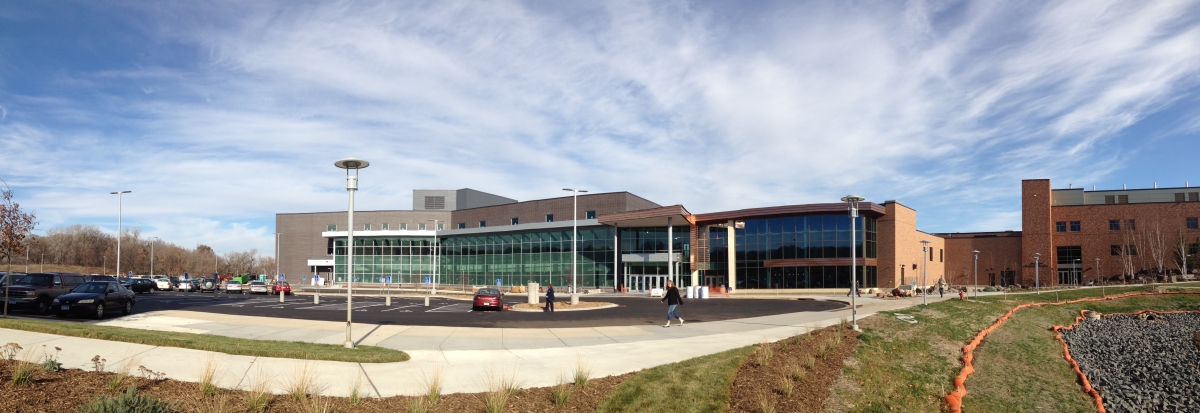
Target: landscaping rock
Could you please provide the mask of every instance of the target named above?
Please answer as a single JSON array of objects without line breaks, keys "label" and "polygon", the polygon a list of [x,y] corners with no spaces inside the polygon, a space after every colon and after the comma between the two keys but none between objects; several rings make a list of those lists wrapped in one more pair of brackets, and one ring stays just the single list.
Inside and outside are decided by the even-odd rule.
[{"label": "landscaping rock", "polygon": [[1113,412],[1158,412],[1197,411],[1200,398],[1200,333],[1200,313],[1162,314],[1144,313],[1138,316],[1114,315],[1095,319],[1087,318],[1072,330],[1062,330],[1063,339],[1068,345],[1070,353],[1090,382],[1101,393],[1106,410]]}]

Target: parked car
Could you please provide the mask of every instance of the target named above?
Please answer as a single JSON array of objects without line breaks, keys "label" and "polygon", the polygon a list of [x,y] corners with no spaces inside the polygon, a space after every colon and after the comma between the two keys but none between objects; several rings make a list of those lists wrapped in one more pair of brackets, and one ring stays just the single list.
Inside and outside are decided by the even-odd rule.
[{"label": "parked car", "polygon": [[142,293],[153,292],[157,287],[157,283],[153,280],[146,278],[135,278],[131,280],[126,288],[131,290],[135,293]]},{"label": "parked car", "polygon": [[120,282],[117,278],[113,276],[101,275],[97,275],[93,274],[93,275],[86,276],[86,281],[90,282],[94,281],[101,282]]},{"label": "parked car", "polygon": [[293,293],[289,283],[282,281],[274,284],[274,289],[275,293],[287,295]]},{"label": "parked car", "polygon": [[247,292],[243,289],[243,285],[239,281],[235,280],[230,280],[225,285],[225,289],[226,293],[239,293],[244,294]]},{"label": "parked car", "polygon": [[172,280],[164,276],[154,276],[155,288],[160,291],[171,290],[173,284]]},{"label": "parked car", "polygon": [[176,291],[183,291],[187,292],[192,291],[199,291],[199,281],[194,279],[190,279],[186,280],[181,280],[176,283]]},{"label": "parked car", "polygon": [[44,314],[49,312],[54,298],[67,293],[72,289],[86,282],[83,275],[71,273],[48,273],[35,273],[24,275],[17,279],[15,273],[13,283],[8,289],[9,298],[8,303],[11,308],[32,308],[36,313]]},{"label": "parked car", "polygon": [[473,299],[472,310],[477,311],[485,309],[494,309],[500,312],[503,308],[503,297],[499,290],[494,288],[482,288],[476,292]]},{"label": "parked car", "polygon": [[249,293],[257,293],[268,294],[269,290],[265,283],[261,281],[254,281],[250,283],[249,282],[248,287]]},{"label": "parked car", "polygon": [[212,279],[200,279],[198,291],[203,292],[209,291],[216,292],[218,288],[218,282]]},{"label": "parked car", "polygon": [[115,282],[86,282],[74,288],[70,293],[61,295],[52,302],[57,316],[65,317],[78,313],[87,315],[100,320],[107,311],[118,309],[125,315],[130,314],[136,301],[135,293]]}]

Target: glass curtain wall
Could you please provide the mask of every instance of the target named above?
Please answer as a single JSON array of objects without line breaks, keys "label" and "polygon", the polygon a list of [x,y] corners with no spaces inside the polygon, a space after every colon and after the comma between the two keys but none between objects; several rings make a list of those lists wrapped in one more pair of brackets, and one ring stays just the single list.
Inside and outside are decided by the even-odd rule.
[{"label": "glass curtain wall", "polygon": [[[442,268],[444,282],[462,282],[468,285],[497,285],[497,279],[502,286],[523,285],[528,282],[537,282],[541,284],[567,285],[571,278],[571,229],[562,230],[537,231],[497,234],[453,236],[443,239]],[[578,228],[577,241],[579,282],[581,287],[613,287],[613,229],[609,227]]]},{"label": "glass curtain wall", "polygon": [[[433,267],[434,237],[391,237],[387,238],[367,237],[356,237],[354,241],[354,282],[382,282],[390,274],[393,283],[422,283],[424,277],[433,276]],[[333,282],[346,282],[347,269],[346,254],[346,238],[334,239],[335,264]],[[449,282],[443,278],[442,282]]]},{"label": "glass curtain wall", "polygon": [[[850,217],[845,214],[782,217],[745,220],[745,228],[736,230],[736,288],[849,288],[851,266],[819,266],[765,267],[764,262],[770,260],[823,258],[851,258]],[[709,235],[711,269],[704,272],[706,276],[726,276],[728,265],[728,241],[726,228],[713,228]],[[877,258],[877,223],[874,217],[860,216],[856,224],[856,257],[861,258]],[[877,286],[877,269],[873,266],[859,265],[862,287],[868,288]]]}]

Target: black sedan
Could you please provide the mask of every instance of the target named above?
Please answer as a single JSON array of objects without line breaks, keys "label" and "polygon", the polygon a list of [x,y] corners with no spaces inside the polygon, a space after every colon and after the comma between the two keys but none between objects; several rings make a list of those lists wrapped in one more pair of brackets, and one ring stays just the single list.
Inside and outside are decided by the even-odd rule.
[{"label": "black sedan", "polygon": [[52,306],[57,316],[64,317],[78,313],[98,319],[102,318],[106,311],[120,309],[123,315],[127,315],[131,313],[136,300],[135,293],[123,287],[118,282],[86,282],[73,289],[70,293],[61,295],[53,301]]},{"label": "black sedan", "polygon": [[125,287],[139,294],[141,293],[152,292],[157,288],[157,284],[155,280],[142,278],[134,278],[129,281]]}]

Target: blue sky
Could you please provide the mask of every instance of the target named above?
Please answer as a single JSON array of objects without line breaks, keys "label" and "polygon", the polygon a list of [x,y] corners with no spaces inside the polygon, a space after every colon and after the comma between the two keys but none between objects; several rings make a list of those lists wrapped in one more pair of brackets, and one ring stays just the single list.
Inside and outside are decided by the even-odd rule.
[{"label": "blue sky", "polygon": [[561,196],[563,187],[632,192],[662,204],[682,203],[693,212],[833,201],[851,192],[877,202],[896,199],[919,210],[919,228],[933,232],[1020,229],[1019,180],[1048,177],[1056,185],[1105,188],[1200,185],[1200,4],[1195,1],[825,2],[514,2],[141,1],[5,2],[0,15],[0,174],[15,189],[22,206],[38,212],[41,230],[82,222],[116,230],[117,201],[110,191],[131,190],[124,203],[125,224],[181,245],[207,244],[224,251],[249,249],[272,255],[274,213],[344,210],[346,198],[337,158],[368,158],[356,204],[362,210],[411,208],[411,189],[468,187],[522,200]]}]

